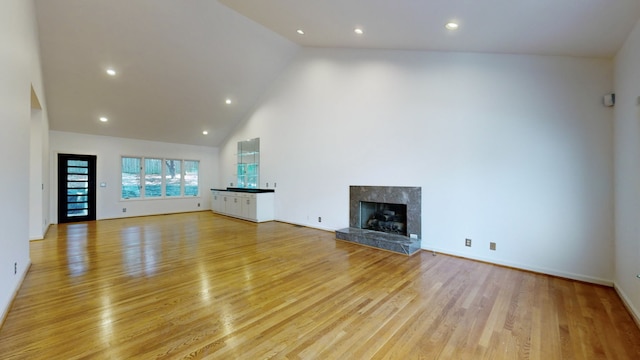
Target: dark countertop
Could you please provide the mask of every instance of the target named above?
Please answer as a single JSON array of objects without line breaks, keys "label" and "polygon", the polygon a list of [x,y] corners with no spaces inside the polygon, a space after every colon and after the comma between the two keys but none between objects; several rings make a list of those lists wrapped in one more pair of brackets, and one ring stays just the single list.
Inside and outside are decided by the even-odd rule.
[{"label": "dark countertop", "polygon": [[224,191],[235,192],[254,193],[272,193],[276,191],[273,189],[264,189],[244,188],[237,188],[229,187],[225,189],[215,189],[213,188],[210,190],[215,191]]}]

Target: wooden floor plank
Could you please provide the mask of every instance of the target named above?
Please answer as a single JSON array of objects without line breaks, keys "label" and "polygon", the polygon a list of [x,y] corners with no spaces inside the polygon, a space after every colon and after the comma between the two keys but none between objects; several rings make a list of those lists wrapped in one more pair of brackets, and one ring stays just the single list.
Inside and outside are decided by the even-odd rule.
[{"label": "wooden floor plank", "polygon": [[30,242],[32,265],[0,331],[0,359],[447,359],[640,359],[640,332],[613,289],[594,285],[426,252],[409,257],[336,240],[333,233],[276,222],[256,224],[203,212],[112,220],[52,226],[45,240]]}]

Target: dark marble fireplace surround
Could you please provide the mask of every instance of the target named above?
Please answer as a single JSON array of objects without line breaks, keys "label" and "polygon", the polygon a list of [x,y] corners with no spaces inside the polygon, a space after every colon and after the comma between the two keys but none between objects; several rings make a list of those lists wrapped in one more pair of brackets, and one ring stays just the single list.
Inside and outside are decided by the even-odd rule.
[{"label": "dark marble fireplace surround", "polygon": [[[383,249],[407,255],[411,255],[421,249],[421,187],[359,186],[350,186],[350,211],[349,228],[341,229],[336,231],[336,238],[369,246]],[[362,223],[360,208],[360,201],[377,203],[402,204],[407,205],[406,224],[406,230],[407,236],[365,229],[360,228]]]}]

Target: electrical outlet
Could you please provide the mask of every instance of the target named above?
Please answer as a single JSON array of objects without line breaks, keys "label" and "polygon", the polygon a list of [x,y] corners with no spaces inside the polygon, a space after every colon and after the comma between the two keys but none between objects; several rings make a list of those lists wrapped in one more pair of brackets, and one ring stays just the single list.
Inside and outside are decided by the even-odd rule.
[{"label": "electrical outlet", "polygon": [[472,246],[472,240],[468,238],[466,238],[465,241],[465,246],[470,247]]},{"label": "electrical outlet", "polygon": [[122,208],[122,212],[125,213],[126,213],[127,209],[126,208]]},{"label": "electrical outlet", "polygon": [[322,218],[320,217],[318,217],[318,222],[322,222]]},{"label": "electrical outlet", "polygon": [[490,242],[490,250],[496,250],[496,243],[494,242]]},{"label": "electrical outlet", "polygon": [[277,183],[274,182],[273,187],[276,188],[277,187]]},{"label": "electrical outlet", "polygon": [[229,185],[232,186],[233,186],[233,182],[230,182]]},{"label": "electrical outlet", "polygon": [[14,265],[14,275],[17,274],[17,262],[15,262]]},{"label": "electrical outlet", "polygon": [[266,183],[266,188],[270,187],[269,186],[269,184],[267,181]]},{"label": "electrical outlet", "polygon": [[200,203],[197,203],[197,206],[200,207]]}]

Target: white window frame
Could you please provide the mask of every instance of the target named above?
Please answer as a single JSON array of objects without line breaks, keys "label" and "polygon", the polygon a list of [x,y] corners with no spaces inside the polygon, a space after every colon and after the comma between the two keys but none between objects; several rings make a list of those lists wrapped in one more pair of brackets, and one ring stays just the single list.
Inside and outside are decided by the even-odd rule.
[{"label": "white window frame", "polygon": [[[201,198],[201,187],[200,176],[201,170],[200,165],[201,161],[199,160],[189,159],[169,158],[154,156],[136,156],[122,155],[120,158],[120,201],[152,200],[181,199],[188,198]],[[123,184],[122,180],[123,168],[123,158],[140,159],[139,182],[138,186],[140,196],[133,198],[123,198]],[[149,197],[145,196],[146,176],[146,159],[150,159],[161,160],[161,196],[155,196]],[[170,161],[168,160],[179,161],[180,163],[180,196],[166,196],[166,187],[167,183],[165,178],[167,169],[166,161]],[[186,171],[185,162],[188,161],[198,163],[197,182],[197,195],[186,195]]]}]

